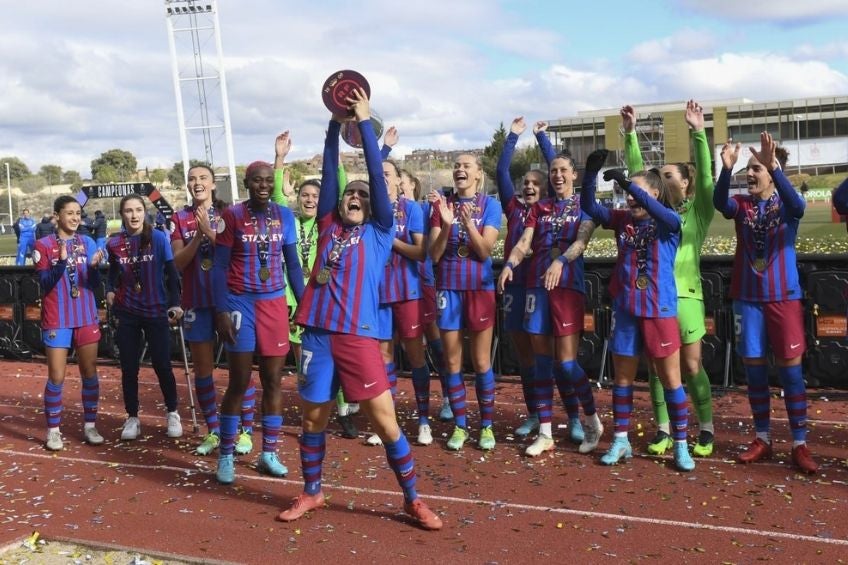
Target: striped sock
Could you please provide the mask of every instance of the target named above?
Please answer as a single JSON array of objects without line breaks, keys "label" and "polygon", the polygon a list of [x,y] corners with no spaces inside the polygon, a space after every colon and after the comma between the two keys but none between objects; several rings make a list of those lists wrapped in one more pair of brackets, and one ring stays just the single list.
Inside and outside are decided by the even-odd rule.
[{"label": "striped sock", "polygon": [[300,439],[300,454],[302,469],[304,480],[304,493],[311,495],[315,495],[321,491],[322,467],[326,449],[326,435],[324,431],[313,433],[304,431]]},{"label": "striped sock", "polygon": [[412,369],[412,378],[418,414],[418,419],[419,425],[424,425],[429,423],[430,380],[430,374],[429,369],[426,365]]},{"label": "striped sock", "polygon": [[697,416],[700,430],[713,432],[712,394],[708,375],[702,366],[697,374],[686,376],[686,385],[692,400],[693,408]]},{"label": "striped sock", "polygon": [[82,388],[81,393],[84,416],[84,423],[95,423],[98,411],[99,397],[99,382],[97,374],[90,377],[82,379]]},{"label": "striped sock", "polygon": [[401,430],[400,436],[396,442],[384,444],[389,465],[395,473],[399,484],[403,491],[405,501],[409,502],[418,497],[415,487],[417,478],[414,466],[414,459],[410,447],[406,438]]},{"label": "striped sock", "polygon": [[565,376],[571,384],[577,398],[582,406],[585,415],[590,416],[596,413],[593,392],[589,381],[583,369],[576,360],[561,362],[561,369]]},{"label": "striped sock", "polygon": [[435,371],[441,376],[445,375],[444,356],[444,351],[441,339],[434,339],[436,340],[429,341],[427,346],[430,351],[430,356],[433,363]]},{"label": "striped sock", "polygon": [[613,385],[613,392],[614,432],[616,436],[627,436],[629,429],[631,415],[633,403],[633,385]]},{"label": "striped sock", "polygon": [[486,372],[476,374],[475,382],[475,386],[480,413],[481,423],[481,428],[492,426],[493,422],[494,410],[495,380],[493,371],[490,367]]},{"label": "striped sock", "polygon": [[561,365],[558,363],[554,365],[554,378],[560,397],[570,421],[579,420],[579,401],[572,384],[564,372]]},{"label": "striped sock", "polygon": [[195,377],[194,383],[198,402],[206,422],[209,433],[215,433],[220,435],[220,428],[217,409],[216,394],[212,375],[202,377]]},{"label": "striped sock", "polygon": [[675,441],[685,441],[687,437],[688,425],[688,409],[686,393],[682,385],[672,389],[665,389],[664,394],[667,406],[671,424],[672,436]]},{"label": "striped sock", "polygon": [[63,384],[54,384],[48,379],[45,386],[43,397],[47,428],[57,428],[60,426],[63,407],[62,398]]},{"label": "striped sock", "polygon": [[670,435],[669,414],[665,399],[664,389],[657,375],[653,373],[649,373],[649,389],[655,418],[659,429]]},{"label": "striped sock", "polygon": [[268,452],[272,453],[276,452],[277,443],[281,428],[283,424],[283,415],[263,415],[262,419],[263,445],[263,452]]},{"label": "striped sock", "polygon": [[806,442],[807,424],[807,399],[801,364],[792,366],[779,368],[780,379],[784,390],[784,399],[793,439],[795,445]]},{"label": "striped sock", "polygon": [[395,399],[397,392],[397,369],[395,363],[391,361],[387,363],[386,362],[385,367],[391,392],[392,398]]},{"label": "striped sock", "polygon": [[535,364],[534,387],[533,395],[534,401],[534,408],[531,412],[538,416],[540,424],[550,424],[552,420],[553,388],[553,382],[552,369],[553,361],[550,356],[542,355],[535,355]]},{"label": "striped sock", "polygon": [[520,367],[520,374],[523,396],[528,416],[535,413],[535,366],[530,366],[528,367]]},{"label": "striped sock", "polygon": [[255,414],[256,390],[253,377],[251,374],[242,402],[241,415],[241,427],[243,432],[252,434]]},{"label": "striped sock", "polygon": [[747,391],[757,436],[768,443],[770,440],[770,398],[768,382],[768,369],[767,365],[745,365],[745,370],[748,382]]},{"label": "striped sock", "polygon": [[461,373],[452,373],[447,376],[448,391],[451,408],[454,415],[455,425],[463,429],[467,428],[466,413],[466,392],[464,382]]},{"label": "striped sock", "polygon": [[235,441],[238,433],[239,416],[235,415],[220,414],[220,436],[219,455],[232,455],[234,452]]}]

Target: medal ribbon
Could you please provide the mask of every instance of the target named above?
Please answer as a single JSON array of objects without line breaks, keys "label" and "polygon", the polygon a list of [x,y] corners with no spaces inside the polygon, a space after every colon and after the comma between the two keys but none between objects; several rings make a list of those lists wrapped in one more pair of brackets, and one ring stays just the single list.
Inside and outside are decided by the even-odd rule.
[{"label": "medal ribbon", "polygon": [[65,241],[59,240],[60,245],[64,245],[66,248],[68,256],[66,270],[68,275],[71,297],[75,298],[79,296],[79,292],[77,282],[77,255],[76,251],[77,247],[77,236],[75,235],[70,239]]},{"label": "medal ribbon", "polygon": [[[204,260],[211,259],[212,251],[212,247],[209,238],[205,234],[201,234],[202,238],[200,249],[201,259]],[[217,223],[216,215],[214,207],[209,207],[208,214],[210,223],[210,227],[214,230],[216,229]]]},{"label": "medal ribbon", "polygon": [[123,230],[123,245],[125,253],[135,280],[136,289],[141,287],[141,248],[140,235],[139,238],[139,244],[135,258],[131,256],[131,238],[127,232]]},{"label": "medal ribbon", "polygon": [[647,277],[647,246],[656,239],[656,227],[653,219],[649,223],[635,227],[635,233],[633,237],[633,241],[637,259],[637,269],[639,277]]},{"label": "medal ribbon", "polygon": [[305,276],[308,276],[308,263],[311,249],[313,242],[313,230],[310,228],[307,238],[307,232],[304,227],[305,219],[301,217],[299,220],[299,244],[301,255],[301,264]]},{"label": "medal ribbon", "polygon": [[257,218],[255,213],[249,203],[246,205],[252,224],[254,233],[257,237],[257,253],[260,266],[260,270],[267,269],[270,237],[268,223],[268,215],[272,215],[269,210],[267,215],[263,214],[263,223],[261,232],[259,231]]},{"label": "medal ribbon", "polygon": [[766,235],[772,224],[774,217],[773,211],[777,209],[777,193],[775,192],[763,203],[757,201],[753,220],[751,224],[751,228],[754,241],[755,253],[756,257],[763,260],[765,256],[765,243]]},{"label": "medal ribbon", "polygon": [[359,233],[360,229],[359,225],[348,228],[343,228],[341,235],[333,235],[333,246],[330,251],[324,268],[331,269],[335,268],[338,266],[341,256],[345,249],[351,245],[352,238]]},{"label": "medal ribbon", "polygon": [[[466,246],[468,237],[468,233],[464,224],[461,218],[461,213],[462,203],[458,196],[454,195],[452,205],[455,218],[457,218],[457,231],[458,245],[459,247]],[[477,215],[481,208],[482,198],[480,193],[476,193],[474,198],[470,215],[472,219],[477,219]]]}]

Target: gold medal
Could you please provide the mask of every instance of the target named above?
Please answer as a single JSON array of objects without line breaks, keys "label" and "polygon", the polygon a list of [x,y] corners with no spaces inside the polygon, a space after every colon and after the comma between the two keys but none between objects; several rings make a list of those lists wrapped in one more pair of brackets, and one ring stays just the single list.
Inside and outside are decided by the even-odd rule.
[{"label": "gold medal", "polygon": [[328,267],[324,267],[317,273],[316,280],[319,284],[323,285],[329,282],[331,273],[330,269]]},{"label": "gold medal", "polygon": [[75,299],[79,297],[80,295],[80,291],[78,287],[75,286],[70,289],[70,293],[71,297]]},{"label": "gold medal", "polygon": [[465,245],[460,245],[457,250],[457,255],[462,258],[468,258],[470,254],[470,249]]},{"label": "gold medal", "polygon": [[762,272],[766,270],[766,262],[764,258],[757,257],[759,258],[756,258],[753,265],[755,270]]},{"label": "gold medal", "polygon": [[638,289],[643,290],[647,288],[648,286],[648,277],[644,275],[639,275],[641,276],[637,277],[635,285]]},{"label": "gold medal", "polygon": [[260,281],[265,282],[269,279],[271,274],[269,269],[266,267],[261,267],[258,274]]},{"label": "gold medal", "polygon": [[133,288],[133,289],[136,294],[140,294],[142,291],[142,286],[141,282],[136,282]]},{"label": "gold medal", "polygon": [[562,254],[561,250],[557,247],[550,249],[550,255],[552,259],[556,259]]},{"label": "gold medal", "polygon": [[210,271],[213,266],[213,262],[212,259],[208,258],[203,258],[201,261],[200,266],[202,271]]}]

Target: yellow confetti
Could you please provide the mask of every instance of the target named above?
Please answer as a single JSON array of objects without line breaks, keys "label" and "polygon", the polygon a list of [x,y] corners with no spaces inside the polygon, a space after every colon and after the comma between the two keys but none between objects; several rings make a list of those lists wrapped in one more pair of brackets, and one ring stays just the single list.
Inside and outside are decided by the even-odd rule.
[{"label": "yellow confetti", "polygon": [[562,529],[563,528],[563,524],[560,522],[558,522],[556,527],[559,529]]}]

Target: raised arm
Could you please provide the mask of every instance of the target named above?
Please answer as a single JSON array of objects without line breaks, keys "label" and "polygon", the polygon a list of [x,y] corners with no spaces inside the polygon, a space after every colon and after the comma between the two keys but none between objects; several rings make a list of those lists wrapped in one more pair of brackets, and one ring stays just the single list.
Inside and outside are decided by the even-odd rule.
[{"label": "raised arm", "polygon": [[332,212],[337,207],[340,187],[338,178],[339,146],[339,137],[341,126],[341,119],[334,116],[328,126],[323,157],[321,187],[319,194],[318,210],[317,215],[319,219]]},{"label": "raised arm", "polygon": [[371,123],[369,101],[363,90],[356,89],[349,100],[355,113],[362,140],[369,179],[371,212],[376,223],[387,231],[393,228],[393,215],[387,187],[382,167],[382,159],[376,136]]},{"label": "raised arm", "polygon": [[507,203],[514,197],[515,191],[510,172],[510,165],[518,139],[521,134],[527,128],[523,117],[517,117],[512,122],[511,127],[503,146],[502,151],[497,164],[496,173],[496,181],[500,199],[502,203]]},{"label": "raised arm", "polygon": [[271,200],[276,203],[283,205],[288,205],[288,201],[295,196],[293,183],[291,181],[291,173],[285,166],[285,158],[289,152],[291,147],[291,140],[288,129],[275,139],[274,186],[271,196]]},{"label": "raised arm", "polygon": [[691,129],[691,137],[694,149],[696,173],[695,183],[695,197],[694,206],[698,216],[708,225],[714,216],[715,208],[712,201],[713,200],[714,186],[711,168],[710,150],[704,127],[703,109],[696,101],[690,100],[687,103],[685,118]]},{"label": "raised arm", "polygon": [[630,174],[643,170],[644,166],[643,158],[639,149],[638,140],[635,130],[636,117],[635,116],[635,111],[631,105],[625,105],[620,110],[620,115],[622,119],[622,125],[625,135],[624,141],[625,155],[625,162]]},{"label": "raised arm", "polygon": [[597,183],[597,176],[599,172],[606,160],[609,152],[604,149],[599,149],[592,152],[587,159],[585,170],[580,193],[580,202],[581,210],[590,216],[596,224],[604,225],[608,225],[612,216],[611,211],[597,202],[595,195]]},{"label": "raised arm", "polygon": [[381,157],[383,161],[388,159],[393,148],[399,140],[399,135],[396,126],[390,126],[386,131],[383,137],[383,145],[381,149]]},{"label": "raised arm", "polygon": [[721,212],[724,217],[730,219],[736,215],[738,208],[737,202],[729,197],[729,190],[733,167],[737,162],[741,148],[741,144],[737,142],[734,146],[730,138],[721,149],[722,169],[714,189],[713,200],[714,207]]},{"label": "raised arm", "polygon": [[534,126],[533,131],[541,152],[549,168],[551,162],[556,155],[556,150],[550,140],[546,132],[549,123],[542,121],[538,121]]},{"label": "raised arm", "polygon": [[762,132],[760,136],[761,145],[759,151],[751,146],[751,151],[756,159],[769,171],[784,207],[791,217],[800,219],[804,213],[806,202],[795,189],[782,171],[776,156],[776,144],[769,132]]}]

